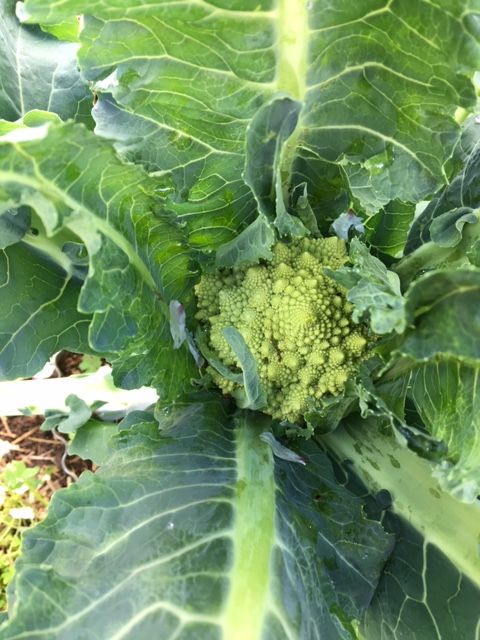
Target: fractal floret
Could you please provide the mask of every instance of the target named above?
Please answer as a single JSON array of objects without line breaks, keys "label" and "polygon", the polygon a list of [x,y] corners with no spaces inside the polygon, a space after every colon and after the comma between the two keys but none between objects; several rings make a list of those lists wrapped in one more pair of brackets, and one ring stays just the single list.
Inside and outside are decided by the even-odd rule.
[{"label": "fractal floret", "polygon": [[[259,265],[203,275],[196,289],[198,304],[197,316],[208,337],[208,345],[215,357],[232,370],[240,372],[240,364],[223,333],[225,328],[233,327],[240,332],[257,364],[258,376],[265,390],[267,402],[263,410],[276,418],[296,421],[307,412],[311,403],[322,399],[325,395],[341,393],[349,377],[367,356],[367,330],[352,321],[352,305],[346,299],[343,287],[324,274],[324,266],[334,270],[342,266],[347,260],[345,242],[333,237],[322,239],[300,239],[289,244],[279,243],[274,246],[272,260]],[[216,384],[227,394],[234,393],[239,383],[225,377],[213,366],[209,370]]]}]

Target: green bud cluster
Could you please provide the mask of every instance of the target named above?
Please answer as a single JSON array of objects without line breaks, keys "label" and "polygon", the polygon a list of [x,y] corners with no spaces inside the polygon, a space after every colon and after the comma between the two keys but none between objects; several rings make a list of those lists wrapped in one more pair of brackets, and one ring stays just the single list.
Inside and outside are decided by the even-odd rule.
[{"label": "green bud cluster", "polygon": [[[257,363],[259,377],[266,391],[267,403],[264,411],[274,417],[294,422],[307,412],[310,401],[320,400],[324,395],[341,393],[349,376],[357,370],[360,362],[366,358],[367,330],[352,321],[352,305],[347,301],[344,288],[323,273],[323,268],[337,269],[347,261],[345,243],[336,237],[322,239],[301,239],[288,244],[278,242],[273,249],[273,260],[260,265],[203,275],[196,287],[198,306],[197,318],[208,336],[209,346],[216,357],[233,370],[239,371],[239,362],[223,335],[223,329],[232,325],[241,333]],[[209,370],[216,384],[228,395],[238,387],[237,383],[226,379],[211,366]]]}]

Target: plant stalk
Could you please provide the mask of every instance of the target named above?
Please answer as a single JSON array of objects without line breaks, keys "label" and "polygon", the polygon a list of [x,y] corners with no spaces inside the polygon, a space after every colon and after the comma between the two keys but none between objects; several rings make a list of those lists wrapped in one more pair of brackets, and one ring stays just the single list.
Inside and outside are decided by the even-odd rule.
[{"label": "plant stalk", "polygon": [[145,387],[139,389],[127,390],[115,387],[110,371],[110,367],[104,366],[94,373],[74,375],[62,378],[23,380],[0,382],[0,416],[30,415],[44,415],[47,410],[69,411],[65,402],[68,396],[73,394],[81,399],[89,406],[102,400],[105,404],[100,411],[105,414],[111,412],[125,412],[134,408],[145,408],[155,403],[158,398],[156,392],[152,389]]},{"label": "plant stalk", "polygon": [[353,469],[370,491],[374,493],[382,489],[388,490],[392,497],[391,510],[421,533],[424,539],[439,549],[457,568],[480,587],[480,558],[478,552],[478,541],[480,537],[480,501],[469,504],[461,502],[442,490],[432,475],[433,465],[413,452],[390,436],[381,433],[372,422],[359,420],[357,424],[340,428],[333,433],[322,435],[319,439],[335,456],[339,461],[349,460],[353,462]]}]

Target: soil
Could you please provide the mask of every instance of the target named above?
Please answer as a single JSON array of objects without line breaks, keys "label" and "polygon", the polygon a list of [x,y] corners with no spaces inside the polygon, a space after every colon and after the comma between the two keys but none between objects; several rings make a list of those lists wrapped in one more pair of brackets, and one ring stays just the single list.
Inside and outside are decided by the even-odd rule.
[{"label": "soil", "polygon": [[51,476],[42,493],[49,499],[52,493],[60,488],[68,486],[86,469],[92,469],[91,461],[85,461],[76,456],[67,456],[62,464],[62,458],[65,452],[66,441],[58,439],[62,435],[55,437],[52,432],[43,432],[40,428],[43,421],[43,416],[1,418],[0,439],[9,442],[14,448],[6,455],[0,459],[0,470],[8,463],[14,460],[21,461],[28,467],[40,467],[39,476],[46,474]]},{"label": "soil", "polygon": [[83,358],[81,354],[65,351],[61,351],[56,359],[57,365],[62,375],[63,376],[67,376],[82,373],[81,365]]}]

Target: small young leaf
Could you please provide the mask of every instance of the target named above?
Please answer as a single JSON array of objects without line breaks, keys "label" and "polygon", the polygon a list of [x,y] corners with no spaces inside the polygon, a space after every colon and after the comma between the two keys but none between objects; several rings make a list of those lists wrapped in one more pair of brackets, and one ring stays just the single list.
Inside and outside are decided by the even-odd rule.
[{"label": "small young leaf", "polygon": [[215,263],[218,268],[238,266],[248,264],[256,264],[260,259],[269,260],[272,258],[271,248],[275,241],[275,234],[273,229],[266,216],[260,213],[257,218],[236,237],[232,241],[220,246],[216,252],[215,259]]},{"label": "small young leaf", "polygon": [[296,453],[290,449],[286,447],[276,440],[274,436],[271,432],[266,431],[260,434],[260,439],[269,444],[275,457],[288,461],[293,462],[300,464],[304,466],[307,464],[304,458],[303,458]]},{"label": "small young leaf", "polygon": [[332,223],[332,227],[336,235],[343,240],[347,241],[349,237],[349,232],[351,228],[360,233],[364,233],[365,229],[362,219],[354,214],[353,212],[344,212]]},{"label": "small young leaf", "polygon": [[388,270],[380,260],[370,254],[367,247],[355,237],[350,244],[350,260],[353,266],[343,267],[335,271],[325,269],[327,275],[344,286],[348,289],[347,298],[354,306],[353,319],[358,322],[364,317],[368,318],[373,332],[380,335],[388,334],[394,331],[400,334],[404,332],[406,325],[405,301],[400,289],[400,281],[397,274]]},{"label": "small young leaf", "polygon": [[257,364],[243,337],[238,330],[233,327],[228,327],[223,330],[223,334],[225,338],[235,354],[239,362],[243,372],[243,389],[234,393],[237,400],[237,404],[242,408],[255,409],[260,409],[264,407],[266,403],[266,395],[258,375],[257,368]]},{"label": "small young leaf", "polygon": [[442,247],[453,247],[459,244],[462,238],[463,227],[467,224],[474,224],[478,222],[478,217],[471,208],[464,207],[460,207],[444,213],[434,218],[430,227],[430,233],[432,241],[436,244]]},{"label": "small young leaf", "polygon": [[186,314],[183,305],[177,300],[172,300],[169,305],[170,319],[170,330],[174,344],[174,349],[179,349],[187,338],[186,321]]}]

